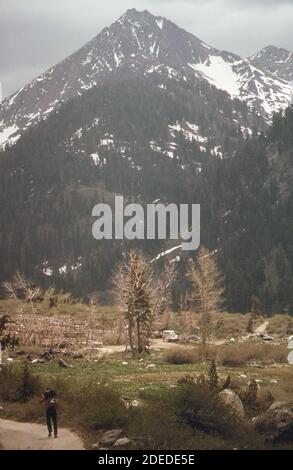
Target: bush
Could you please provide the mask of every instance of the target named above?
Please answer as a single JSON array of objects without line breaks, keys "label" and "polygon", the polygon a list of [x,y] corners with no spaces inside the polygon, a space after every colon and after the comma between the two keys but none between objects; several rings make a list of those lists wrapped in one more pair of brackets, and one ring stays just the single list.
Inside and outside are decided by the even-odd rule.
[{"label": "bush", "polygon": [[200,356],[197,350],[181,348],[175,348],[167,351],[164,355],[164,360],[169,363],[178,365],[183,364],[191,364],[195,362],[199,362],[200,358]]},{"label": "bush", "polygon": [[287,352],[286,347],[282,345],[246,343],[229,345],[218,348],[218,357],[219,361],[223,366],[232,367],[237,367],[242,366],[251,361],[259,361],[269,363],[273,362],[278,363],[287,363]]},{"label": "bush", "polygon": [[31,373],[28,365],[27,364],[22,367],[11,365],[2,367],[0,371],[0,401],[14,402],[18,401],[25,402],[41,392],[41,384],[39,378]]},{"label": "bush", "polygon": [[269,320],[269,323],[267,329],[268,334],[275,334],[284,336],[287,335],[293,335],[293,318],[288,315],[276,315]]},{"label": "bush", "polygon": [[253,378],[250,382],[246,391],[240,393],[240,397],[242,401],[248,416],[252,417],[263,413],[272,405],[275,400],[270,390],[259,390],[257,383]]},{"label": "bush", "polygon": [[10,406],[5,406],[4,411],[1,415],[7,419],[12,419],[23,422],[44,422],[44,405],[40,403],[39,398],[35,397],[25,403],[14,402],[8,405]]},{"label": "bush", "polygon": [[101,428],[108,428],[125,425],[127,422],[127,410],[119,394],[108,386],[104,385],[98,385],[94,381],[89,381],[85,384],[67,385],[68,384],[58,382],[58,395],[60,395],[64,414],[68,416],[70,420],[80,425],[87,430],[93,430]]},{"label": "bush", "polygon": [[231,445],[237,445],[238,448],[244,448],[248,446],[255,449],[259,444],[259,439],[253,429],[253,425],[248,421],[235,415],[230,409],[219,401],[216,393],[210,390],[208,386],[204,384],[192,384],[190,385],[182,385],[176,390],[171,398],[170,406],[175,410],[178,417],[181,421],[196,430],[214,436],[219,436]]},{"label": "bush", "polygon": [[191,450],[198,449],[222,449],[225,444],[221,439],[192,428],[183,422],[179,421],[177,416],[173,409],[169,406],[169,402],[161,401],[157,398],[157,403],[147,403],[144,407],[133,409],[130,415],[130,422],[127,431],[127,435],[131,438],[137,438],[136,443],[137,448],[149,450]]}]

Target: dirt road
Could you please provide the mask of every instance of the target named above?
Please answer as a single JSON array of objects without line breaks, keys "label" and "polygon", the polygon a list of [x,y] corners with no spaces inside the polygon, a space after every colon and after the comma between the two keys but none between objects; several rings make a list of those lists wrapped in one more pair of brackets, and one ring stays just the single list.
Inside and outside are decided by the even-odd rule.
[{"label": "dirt road", "polygon": [[0,441],[1,449],[8,450],[83,450],[83,444],[81,440],[78,436],[67,429],[60,429],[58,438],[47,438],[47,431],[45,426],[37,424],[23,423],[0,419]]}]

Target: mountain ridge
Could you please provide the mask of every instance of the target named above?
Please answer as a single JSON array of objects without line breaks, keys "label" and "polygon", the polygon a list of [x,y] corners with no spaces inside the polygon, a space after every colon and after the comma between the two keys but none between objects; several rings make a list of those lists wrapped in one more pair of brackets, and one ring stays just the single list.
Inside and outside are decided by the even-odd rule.
[{"label": "mountain ridge", "polygon": [[225,51],[221,51],[206,44],[198,38],[164,17],[151,15],[147,10],[140,12],[135,9],[130,9],[115,22],[105,28],[88,43],[7,98],[0,103],[0,146],[4,147],[7,143],[12,145],[32,126],[45,119],[67,101],[96,86],[98,82],[116,74],[131,76],[135,74],[149,76],[168,74],[171,79],[185,81],[190,78],[197,82],[203,80],[220,90],[226,91],[231,99],[236,98],[246,102],[250,109],[254,109],[266,122],[270,119],[273,112],[287,105],[290,97],[290,88],[287,82],[270,71],[264,72],[253,65],[250,60]]}]

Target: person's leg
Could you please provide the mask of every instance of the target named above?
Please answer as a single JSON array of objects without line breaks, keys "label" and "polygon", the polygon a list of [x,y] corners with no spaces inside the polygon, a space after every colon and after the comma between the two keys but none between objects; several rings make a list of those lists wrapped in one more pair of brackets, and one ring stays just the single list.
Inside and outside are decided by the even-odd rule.
[{"label": "person's leg", "polygon": [[46,419],[48,431],[48,437],[51,437],[52,433],[52,425],[51,420],[50,411],[48,408],[46,411]]},{"label": "person's leg", "polygon": [[52,417],[54,432],[54,437],[56,438],[58,434],[58,430],[57,415],[57,411],[58,410],[54,409],[52,411]]}]

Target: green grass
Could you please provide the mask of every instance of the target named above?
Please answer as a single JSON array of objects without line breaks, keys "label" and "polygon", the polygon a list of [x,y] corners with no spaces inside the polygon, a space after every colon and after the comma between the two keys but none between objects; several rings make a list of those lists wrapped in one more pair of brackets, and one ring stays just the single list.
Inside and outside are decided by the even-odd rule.
[{"label": "green grass", "polygon": [[[142,389],[150,389],[155,390],[168,388],[177,381],[180,376],[189,373],[199,374],[208,370],[208,365],[204,366],[200,364],[175,365],[166,363],[160,358],[150,358],[142,362],[127,358],[122,359],[111,359],[89,364],[75,363],[71,369],[62,369],[58,365],[53,363],[41,364],[35,364],[32,369],[35,374],[39,375],[40,379],[48,386],[53,382],[60,380],[68,382],[81,383],[86,380],[94,380],[99,383],[111,382],[111,386],[123,394],[134,398],[138,397]],[[149,368],[146,366],[155,364],[155,368]],[[125,361],[129,365],[122,365]]]},{"label": "green grass", "polygon": [[[163,356],[158,355],[142,361],[134,360],[128,357],[111,358],[94,363],[73,362],[73,367],[69,369],[60,368],[56,363],[34,364],[31,371],[40,377],[41,381],[46,385],[51,386],[60,381],[68,383],[81,384],[88,380],[98,383],[108,383],[123,395],[132,398],[138,398],[142,391],[167,390],[186,374],[197,375],[209,372],[210,363],[180,364],[172,364],[164,362]],[[276,398],[285,399],[291,399],[292,393],[290,387],[293,380],[293,370],[291,366],[258,368],[245,365],[241,367],[218,367],[218,373],[223,379],[230,374],[234,382],[241,387],[245,387],[251,378],[262,380],[261,388],[270,389]],[[272,384],[271,380],[277,380],[278,384]],[[153,369],[146,366],[156,364]],[[127,361],[127,365],[122,364]]]}]

